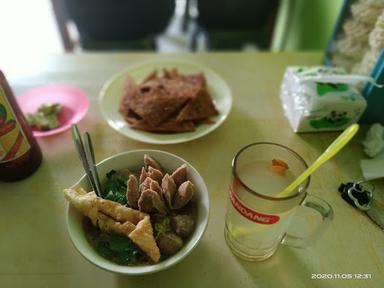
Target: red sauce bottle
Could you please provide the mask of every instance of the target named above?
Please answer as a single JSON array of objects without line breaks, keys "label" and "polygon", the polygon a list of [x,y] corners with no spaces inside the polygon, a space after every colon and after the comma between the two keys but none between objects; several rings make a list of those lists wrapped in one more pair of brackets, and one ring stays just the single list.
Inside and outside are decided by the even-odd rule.
[{"label": "red sauce bottle", "polygon": [[39,166],[42,160],[42,154],[39,146],[36,140],[33,136],[31,129],[27,123],[25,118],[21,110],[18,105],[9,85],[2,72],[0,70],[0,181],[16,181],[25,178],[34,172]]}]

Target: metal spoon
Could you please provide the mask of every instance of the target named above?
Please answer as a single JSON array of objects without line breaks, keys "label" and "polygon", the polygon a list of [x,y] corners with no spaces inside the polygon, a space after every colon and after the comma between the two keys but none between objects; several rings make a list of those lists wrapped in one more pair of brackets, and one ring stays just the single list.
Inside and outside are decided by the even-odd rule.
[{"label": "metal spoon", "polygon": [[89,133],[85,132],[83,137],[84,143],[85,153],[86,159],[88,163],[89,169],[93,178],[93,179],[95,186],[95,192],[100,198],[101,196],[101,187],[99,178],[96,165],[95,162],[94,150],[92,144],[91,138]]},{"label": "metal spoon", "polygon": [[86,145],[84,146],[80,133],[76,124],[72,124],[71,128],[72,132],[72,136],[76,147],[85,172],[93,189],[97,195],[97,196],[101,197],[101,192],[99,179],[98,175],[97,170],[94,164],[95,162],[94,154],[89,134],[85,138]]}]

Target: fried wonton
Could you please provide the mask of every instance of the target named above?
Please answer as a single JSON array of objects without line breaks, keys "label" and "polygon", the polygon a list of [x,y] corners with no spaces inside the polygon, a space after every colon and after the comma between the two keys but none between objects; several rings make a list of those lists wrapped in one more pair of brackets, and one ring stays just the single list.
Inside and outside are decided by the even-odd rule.
[{"label": "fried wonton", "polygon": [[150,221],[150,217],[147,216],[137,224],[136,229],[131,232],[128,236],[134,243],[148,255],[153,262],[157,263],[160,259],[160,252],[155,240],[153,233],[153,229]]},{"label": "fried wonton", "polygon": [[[79,211],[90,219],[94,226],[99,227],[101,231],[115,233],[130,238],[139,248],[143,250],[152,261],[158,262],[160,258],[160,253],[153,235],[153,231],[149,215],[145,213],[122,205],[116,202],[104,199],[97,196],[93,191],[88,193],[78,185],[72,187],[64,190],[64,197]],[[153,193],[158,196],[156,192]]]}]

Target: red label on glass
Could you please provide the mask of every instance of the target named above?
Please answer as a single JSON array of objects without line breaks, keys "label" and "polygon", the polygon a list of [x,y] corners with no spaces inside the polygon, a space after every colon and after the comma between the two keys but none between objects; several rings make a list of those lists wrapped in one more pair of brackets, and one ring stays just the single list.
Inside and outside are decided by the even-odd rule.
[{"label": "red label on glass", "polygon": [[233,192],[231,188],[229,194],[230,200],[234,208],[244,217],[251,221],[261,224],[271,225],[279,221],[280,217],[276,215],[269,215],[260,213],[253,210],[245,206],[237,197]]}]

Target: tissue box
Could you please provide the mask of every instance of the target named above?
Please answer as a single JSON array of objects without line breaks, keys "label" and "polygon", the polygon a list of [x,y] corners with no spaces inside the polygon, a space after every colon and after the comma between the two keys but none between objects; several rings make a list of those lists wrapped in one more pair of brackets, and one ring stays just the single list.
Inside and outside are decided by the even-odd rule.
[{"label": "tissue box", "polygon": [[345,71],[339,68],[321,67],[288,67],[285,72],[281,88],[280,96],[284,111],[292,127],[295,132],[314,132],[343,130],[351,124],[357,122],[366,108],[367,104],[365,99],[353,85],[345,83],[334,83],[322,82],[321,77],[328,78],[333,75],[345,75]]}]

